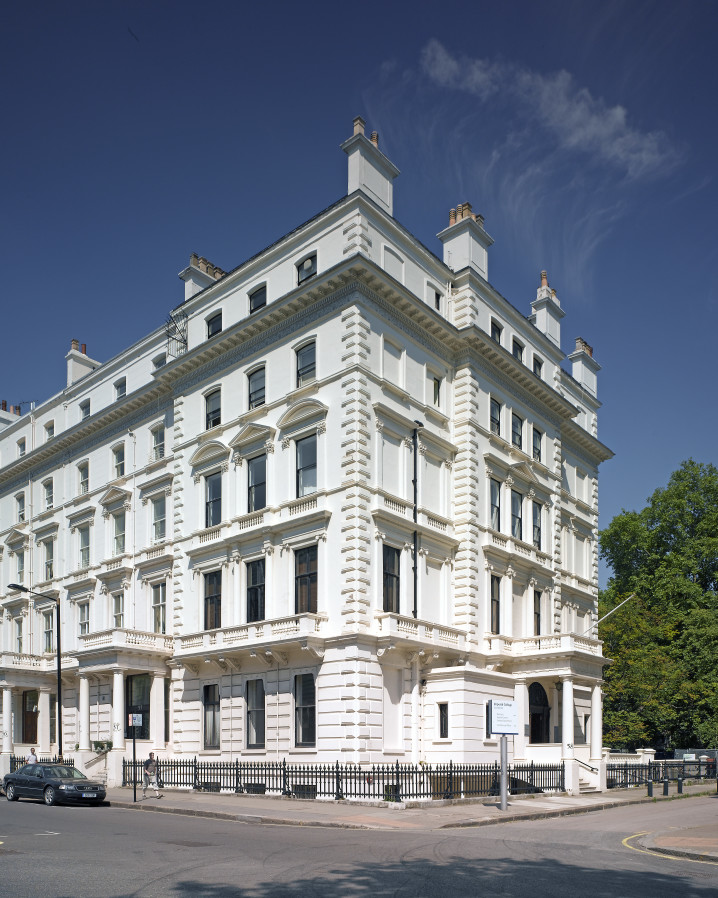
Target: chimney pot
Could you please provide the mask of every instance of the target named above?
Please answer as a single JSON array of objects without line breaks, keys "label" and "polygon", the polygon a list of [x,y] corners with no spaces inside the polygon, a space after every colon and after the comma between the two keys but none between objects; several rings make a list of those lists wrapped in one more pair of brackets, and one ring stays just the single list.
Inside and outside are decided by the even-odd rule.
[{"label": "chimney pot", "polygon": [[370,138],[371,142],[378,148],[379,144],[379,135],[377,131],[373,131]]},{"label": "chimney pot", "polygon": [[0,409],[3,411],[7,411],[7,402],[6,400],[2,400],[0,404]]},{"label": "chimney pot", "polygon": [[81,350],[82,354],[86,354],[86,344],[84,343],[82,344],[81,345]]},{"label": "chimney pot", "polygon": [[449,214],[449,224],[450,226],[456,223],[457,217],[457,212],[455,208],[451,208]]},{"label": "chimney pot", "polygon": [[547,271],[546,270],[542,270],[540,274],[541,280],[541,286],[543,287],[547,287],[548,285]]},{"label": "chimney pot", "polygon": [[79,350],[79,341],[76,339],[72,339],[71,342],[71,349],[74,350]]},{"label": "chimney pot", "polygon": [[365,122],[362,117],[358,116],[353,119],[354,135],[360,134],[363,135],[365,131]]},{"label": "chimney pot", "polygon": [[587,353],[592,359],[593,356],[593,347],[588,344],[583,338],[577,336],[576,341],[576,351],[583,351]]},{"label": "chimney pot", "polygon": [[190,256],[190,266],[198,267],[198,257],[196,253],[192,253]]}]

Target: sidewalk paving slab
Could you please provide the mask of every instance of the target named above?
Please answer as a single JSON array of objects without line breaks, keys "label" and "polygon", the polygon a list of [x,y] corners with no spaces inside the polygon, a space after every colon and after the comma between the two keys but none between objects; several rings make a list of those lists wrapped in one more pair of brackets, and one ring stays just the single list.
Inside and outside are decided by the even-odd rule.
[{"label": "sidewalk paving slab", "polygon": [[[628,805],[680,800],[700,796],[718,797],[709,781],[685,786],[682,797],[673,790],[667,798],[659,794],[650,799],[643,788],[576,795],[560,794],[543,794],[539,796],[510,796],[508,810],[502,812],[496,798],[419,802],[409,801],[396,803],[297,799],[293,797],[199,792],[165,789],[161,801],[152,796],[134,802],[132,787],[108,789],[107,798],[113,807],[161,813],[170,813],[226,820],[249,824],[367,829],[401,832],[475,827],[520,821],[527,821],[585,813]],[[688,829],[646,835],[638,842],[647,850],[704,860],[718,860],[718,827],[695,827]]]}]

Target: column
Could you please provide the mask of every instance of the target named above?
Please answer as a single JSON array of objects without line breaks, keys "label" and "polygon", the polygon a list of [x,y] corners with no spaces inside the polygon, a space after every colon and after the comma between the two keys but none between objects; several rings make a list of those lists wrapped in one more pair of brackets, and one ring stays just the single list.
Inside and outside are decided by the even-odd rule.
[{"label": "column", "polygon": [[526,758],[526,731],[528,724],[528,688],[524,679],[518,679],[515,684],[515,700],[517,705],[518,725],[518,734],[514,738],[514,760],[521,760]]},{"label": "column", "polygon": [[3,690],[2,723],[2,752],[11,754],[13,750],[12,729],[12,692],[11,688],[6,686]]},{"label": "column", "polygon": [[38,753],[49,753],[50,749],[50,695],[49,691],[40,690],[38,697],[38,730],[37,735],[38,749]]},{"label": "column", "polygon": [[165,714],[164,691],[164,677],[156,674],[151,675],[150,700],[150,740],[156,750],[164,750],[165,746],[164,721]]},{"label": "column", "polygon": [[122,670],[116,669],[113,673],[112,718],[112,731],[111,736],[113,744],[113,749],[124,751],[125,745],[125,687],[124,674]]},{"label": "column", "polygon": [[79,703],[79,751],[90,751],[90,693],[89,678],[86,676],[80,676]]},{"label": "column", "polygon": [[573,682],[571,677],[565,677],[561,679],[563,684],[562,693],[563,698],[562,717],[562,759],[568,760],[574,758],[574,713]]},{"label": "column", "polygon": [[590,757],[592,764],[601,760],[602,756],[602,691],[600,682],[593,686],[591,698],[591,715],[590,719],[591,723],[590,744]]}]

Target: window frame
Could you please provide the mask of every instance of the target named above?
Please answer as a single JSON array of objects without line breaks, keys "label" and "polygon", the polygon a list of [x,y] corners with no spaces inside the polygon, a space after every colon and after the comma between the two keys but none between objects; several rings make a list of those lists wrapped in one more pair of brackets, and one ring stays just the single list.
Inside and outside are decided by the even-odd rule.
[{"label": "window frame", "polygon": [[44,505],[46,510],[52,510],[54,507],[54,481],[52,477],[43,481]]},{"label": "window frame", "polygon": [[124,624],[125,607],[124,606],[124,592],[123,590],[111,594],[112,602],[112,613],[113,629],[125,629]]},{"label": "window frame", "polygon": [[152,444],[152,460],[155,461],[160,460],[165,457],[165,438],[166,436],[164,423],[151,428]]},{"label": "window frame", "polygon": [[[303,344],[295,349],[296,372],[296,388],[298,389],[315,382],[317,378],[316,367],[316,361],[317,357],[316,348],[316,340],[311,340]],[[311,350],[312,362],[303,362],[302,357]]]},{"label": "window frame", "polygon": [[490,629],[492,635],[499,635],[501,631],[501,577],[491,573],[490,588]]},{"label": "window frame", "polygon": [[511,489],[511,535],[513,539],[517,539],[523,542],[523,494],[516,490]]},{"label": "window frame", "polygon": [[382,609],[386,613],[400,614],[401,600],[401,549],[386,543],[382,543]]},{"label": "window frame", "polygon": [[542,448],[543,432],[541,431],[534,425],[532,428],[532,456],[534,461],[542,463]]},{"label": "window frame", "polygon": [[[266,620],[265,594],[266,580],[266,559],[262,557],[257,559],[252,559],[245,562],[246,586],[246,617],[247,623],[251,623]],[[261,572],[261,581],[254,575]]]},{"label": "window frame", "polygon": [[[213,471],[204,475],[204,484],[205,496],[204,500],[205,510],[205,530],[220,525],[222,520],[222,471]],[[211,489],[214,484],[218,484],[218,495],[211,495]]]},{"label": "window frame", "polygon": [[[315,494],[318,490],[318,434],[315,432],[295,440],[295,485],[296,499]],[[314,448],[314,462],[303,463],[304,447],[308,449],[312,444]],[[310,471],[314,471],[313,485],[304,482],[306,476]]]},{"label": "window frame", "polygon": [[91,546],[90,527],[89,523],[78,526],[78,550],[79,570],[87,570],[90,566],[90,550]]},{"label": "window frame", "polygon": [[55,611],[43,611],[43,654],[52,654],[55,650],[55,640],[54,636],[55,622]]},{"label": "window frame", "polygon": [[[307,672],[303,673],[296,673],[294,677],[294,710],[295,726],[294,741],[296,747],[316,747],[316,680],[313,673]],[[311,692],[305,685],[311,681]]]},{"label": "window frame", "polygon": [[514,358],[523,364],[523,358],[525,347],[520,341],[513,337],[512,342],[512,354]]},{"label": "window frame", "polygon": [[542,591],[534,588],[533,591],[533,622],[534,636],[538,636],[542,635],[541,630],[541,613]]},{"label": "window frame", "polygon": [[208,431],[221,425],[222,421],[222,391],[220,386],[204,394],[205,410],[205,430]]},{"label": "window frame", "polygon": [[[152,543],[155,545],[166,542],[167,537],[167,529],[166,525],[167,513],[167,498],[164,493],[150,498],[152,514]],[[158,515],[158,510],[161,510],[161,515]]]},{"label": "window frame", "polygon": [[15,495],[16,505],[16,517],[17,523],[26,523],[26,504],[24,491]]},{"label": "window frame", "polygon": [[441,407],[441,397],[443,378],[434,375],[432,378],[433,384],[433,403],[434,407],[439,408]]},{"label": "window frame", "polygon": [[503,326],[496,321],[492,317],[490,327],[490,338],[499,345],[502,345]]},{"label": "window frame", "polygon": [[112,452],[112,459],[114,474],[113,479],[119,479],[125,476],[125,447],[124,442],[113,447]]},{"label": "window frame", "polygon": [[127,394],[126,378],[122,377],[114,383],[115,395],[116,402],[125,398]]},{"label": "window frame", "polygon": [[117,557],[125,554],[126,548],[126,512],[124,509],[116,512],[112,515],[113,523],[113,557]]},{"label": "window frame", "polygon": [[[250,315],[265,307],[267,303],[267,284],[265,283],[255,287],[252,291],[248,293],[249,313]],[[255,300],[256,296],[260,298],[261,302]]]},{"label": "window frame", "polygon": [[490,523],[493,530],[501,532],[501,493],[502,483],[494,478],[490,478]]},{"label": "window frame", "polygon": [[[222,570],[205,571],[203,578],[203,589],[204,631],[221,629],[222,582]],[[214,584],[215,592],[208,592],[211,584]],[[208,626],[211,622],[215,626]]]},{"label": "window frame", "polygon": [[438,739],[443,740],[449,740],[449,702],[437,702],[438,735]]},{"label": "window frame", "polygon": [[84,636],[89,634],[90,630],[90,599],[77,603],[78,636]]},{"label": "window frame", "polygon": [[[313,543],[307,546],[298,547],[294,550],[295,590],[295,615],[310,613],[314,614],[318,613],[318,543]],[[307,570],[301,570],[303,565],[307,566]]]},{"label": "window frame", "polygon": [[534,354],[532,362],[532,368],[534,375],[541,379],[542,379],[543,365],[543,360],[538,357]]},{"label": "window frame", "polygon": [[80,417],[80,421],[83,421],[87,419],[91,416],[91,403],[89,398],[79,403]]},{"label": "window frame", "polygon": [[523,431],[524,419],[515,412],[512,411],[511,428],[511,442],[513,447],[519,450],[523,451]]},{"label": "window frame", "polygon": [[502,403],[498,400],[490,396],[490,432],[497,436],[501,437],[501,421]]},{"label": "window frame", "polygon": [[[248,514],[260,511],[267,507],[267,497],[266,493],[267,479],[267,453],[265,451],[247,459],[247,512]],[[255,471],[260,469],[260,461],[261,463],[261,480],[253,480],[256,476]]]},{"label": "window frame", "polygon": [[222,333],[223,327],[222,314],[222,310],[219,310],[205,319],[206,327],[206,339],[208,340]]},{"label": "window frame", "polygon": [[[317,251],[314,250],[295,263],[295,267],[297,275],[297,286],[301,285],[315,276],[318,271],[318,262]],[[309,261],[309,266],[306,265]]]},{"label": "window frame", "polygon": [[[260,678],[247,679],[245,686],[245,696],[247,720],[246,729],[246,749],[264,749],[266,745],[266,693],[264,680]],[[261,700],[259,695],[261,691]]]},{"label": "window frame", "polygon": [[166,624],[167,585],[165,579],[152,585],[152,620],[153,632],[157,634],[166,635]]},{"label": "window frame", "polygon": [[89,492],[89,461],[85,461],[77,464],[78,478],[78,495],[87,495]]},{"label": "window frame", "polygon": [[543,506],[540,502],[533,500],[532,503],[532,538],[534,547],[540,551],[542,551],[542,529]]},{"label": "window frame", "polygon": [[26,453],[26,438],[20,438],[17,442],[17,452],[18,458],[24,457]]},{"label": "window frame", "polygon": [[[252,410],[266,404],[266,366],[262,365],[247,373],[248,409]],[[254,381],[261,376],[261,388],[257,386]]]},{"label": "window frame", "polygon": [[44,551],[44,579],[46,583],[54,579],[54,540],[51,538],[43,541]]},{"label": "window frame", "polygon": [[221,745],[221,696],[218,682],[203,684],[202,697],[203,731],[203,747],[205,751],[215,751],[220,749]]},{"label": "window frame", "polygon": [[51,420],[44,425],[45,441],[46,442],[55,437],[55,429],[54,420]]}]

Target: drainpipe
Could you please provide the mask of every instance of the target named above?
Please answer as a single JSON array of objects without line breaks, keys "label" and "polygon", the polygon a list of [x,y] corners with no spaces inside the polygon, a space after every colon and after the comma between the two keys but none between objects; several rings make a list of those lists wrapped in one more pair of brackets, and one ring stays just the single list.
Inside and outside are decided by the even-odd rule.
[{"label": "drainpipe", "polygon": [[424,426],[422,422],[416,420],[413,422],[417,425],[414,429],[412,438],[413,446],[413,520],[415,525],[413,535],[413,617],[416,619],[418,615],[417,598],[418,590],[418,531],[416,526],[418,521],[418,431]]}]

